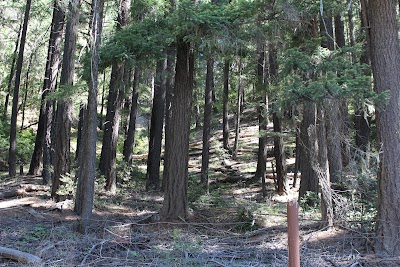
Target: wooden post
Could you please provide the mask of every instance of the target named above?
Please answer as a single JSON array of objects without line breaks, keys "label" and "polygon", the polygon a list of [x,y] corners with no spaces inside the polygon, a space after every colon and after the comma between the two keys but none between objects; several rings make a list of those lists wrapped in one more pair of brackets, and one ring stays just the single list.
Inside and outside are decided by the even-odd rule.
[{"label": "wooden post", "polygon": [[288,243],[289,263],[288,267],[300,267],[300,247],[299,232],[298,209],[298,205],[297,201],[290,201],[287,205],[287,210],[288,232]]}]

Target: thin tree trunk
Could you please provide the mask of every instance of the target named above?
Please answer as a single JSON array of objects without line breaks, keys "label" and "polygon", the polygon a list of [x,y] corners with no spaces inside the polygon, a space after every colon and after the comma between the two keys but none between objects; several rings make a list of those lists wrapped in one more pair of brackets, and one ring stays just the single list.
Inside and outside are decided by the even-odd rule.
[{"label": "thin tree trunk", "polygon": [[80,232],[84,233],[89,225],[93,207],[94,190],[94,186],[96,170],[96,151],[97,129],[97,106],[98,84],[99,49],[100,47],[102,27],[104,0],[93,0],[92,5],[93,10],[92,29],[92,37],[91,76],[91,82],[89,87],[88,104],[82,139],[82,153],[86,157],[80,157],[78,184],[76,193],[75,212],[81,216],[80,227]]},{"label": "thin tree trunk", "polygon": [[[264,86],[264,73],[265,51],[265,46],[261,40],[258,40],[257,47],[257,67],[256,72],[257,76],[256,89],[258,96],[258,113],[259,133],[259,137],[257,159],[257,165],[256,169],[255,178],[260,178],[264,186],[265,183],[266,166],[267,158],[267,140],[268,110],[268,102],[266,92]],[[263,186],[263,195],[266,196],[266,191]]]},{"label": "thin tree trunk", "polygon": [[18,58],[16,67],[15,84],[13,96],[13,104],[12,109],[10,129],[9,148],[9,157],[8,161],[9,167],[9,177],[16,177],[16,166],[17,160],[16,141],[17,119],[18,107],[19,93],[21,76],[23,61],[25,45],[27,31],[30,11],[31,4],[31,0],[27,0],[25,10],[24,21],[22,29],[20,45]]},{"label": "thin tree trunk", "polygon": [[241,101],[243,97],[242,75],[242,66],[241,59],[239,59],[238,69],[239,75],[238,80],[238,84],[237,103],[236,117],[235,128],[235,137],[233,153],[233,158],[237,160],[238,151],[238,147],[240,130],[240,126],[241,106]]},{"label": "thin tree trunk", "polygon": [[229,136],[229,108],[228,104],[229,102],[229,74],[230,64],[229,60],[225,60],[224,64],[223,75],[223,81],[224,85],[223,94],[223,145],[224,149],[230,151]]},{"label": "thin tree trunk", "polygon": [[165,58],[158,61],[156,68],[156,78],[154,88],[154,94],[152,110],[149,144],[146,179],[147,181],[146,186],[146,190],[159,190],[160,172],[161,152],[162,142],[162,138],[164,119],[166,84],[167,80],[166,79],[167,59],[165,53]]},{"label": "thin tree trunk", "polygon": [[209,179],[209,163],[210,153],[209,155],[210,143],[211,119],[213,102],[212,97],[214,89],[213,87],[214,73],[214,60],[210,54],[207,60],[207,68],[206,79],[205,94],[204,115],[202,143],[202,155],[201,178],[201,183],[208,193]]},{"label": "thin tree trunk", "polygon": [[124,147],[123,149],[124,161],[127,162],[129,166],[132,163],[133,149],[135,141],[136,123],[137,112],[138,104],[138,90],[140,78],[140,69],[136,66],[134,70],[133,81],[131,82],[132,86],[132,96],[129,117],[129,123],[128,130],[126,138],[124,142]]},{"label": "thin tree trunk", "polygon": [[18,32],[17,41],[16,39],[15,45],[11,67],[10,74],[8,81],[7,92],[5,99],[3,114],[3,120],[7,120],[7,112],[9,101],[9,97],[11,93],[12,82],[14,77],[15,71],[15,65],[17,58],[18,47],[20,46],[21,34],[23,24],[23,20],[20,24]]},{"label": "thin tree trunk", "polygon": [[171,220],[186,219],[188,216],[188,201],[187,197],[188,179],[189,141],[191,105],[194,77],[194,56],[190,45],[181,38],[177,40],[176,63],[175,86],[171,99],[171,106],[168,115],[169,117],[166,126],[165,166],[164,171],[165,182],[163,206],[161,212],[161,217],[165,220]]},{"label": "thin tree trunk", "polygon": [[[46,132],[49,132],[48,137],[50,138],[50,132],[51,118],[48,117],[48,109],[52,109],[52,101],[47,101],[46,98],[49,92],[55,91],[60,62],[62,38],[62,35],[64,27],[64,18],[65,16],[63,10],[59,7],[59,2],[55,0],[53,7],[53,14],[51,30],[48,47],[48,51],[45,72],[42,90],[41,104],[39,116],[38,127],[36,135],[34,150],[32,156],[28,174],[33,175],[38,174],[42,157],[46,144]],[[47,184],[50,180],[46,173],[43,175],[43,182]],[[45,164],[45,160],[43,160],[43,169],[51,167]],[[49,139],[48,140],[47,146],[51,140]],[[47,171],[43,170],[43,174]],[[49,155],[47,155],[47,156],[49,160]]]},{"label": "thin tree trunk", "polygon": [[102,91],[101,104],[100,117],[99,124],[98,126],[100,130],[102,130],[104,129],[103,124],[103,114],[104,108],[105,92],[106,76],[106,72],[104,69],[103,74],[103,82]]},{"label": "thin tree trunk", "polygon": [[368,1],[368,9],[370,13],[369,19],[371,58],[374,81],[374,85],[376,93],[388,92],[390,97],[384,110],[379,110],[376,114],[377,129],[378,133],[377,148],[380,153],[378,176],[378,200],[377,207],[378,213],[376,221],[376,232],[377,236],[375,246],[375,252],[380,254],[394,256],[400,256],[400,243],[398,239],[400,232],[400,167],[399,163],[400,147],[399,132],[400,134],[400,106],[399,102],[400,96],[400,51],[398,30],[398,17],[396,13],[396,2],[389,0]]},{"label": "thin tree trunk", "polygon": [[[71,127],[72,105],[72,100],[69,98],[57,101],[57,106],[55,122],[55,133],[51,135],[54,137],[51,144],[54,144],[54,177],[51,194],[55,199],[57,201],[61,200],[61,196],[56,193],[62,183],[60,179],[62,175],[64,175],[70,172],[70,141]],[[62,68],[60,80],[60,86],[73,86],[75,68],[74,65],[74,58],[76,47],[77,35],[79,20],[79,12],[80,0],[71,0],[69,3],[69,16],[67,22],[66,29]]]}]

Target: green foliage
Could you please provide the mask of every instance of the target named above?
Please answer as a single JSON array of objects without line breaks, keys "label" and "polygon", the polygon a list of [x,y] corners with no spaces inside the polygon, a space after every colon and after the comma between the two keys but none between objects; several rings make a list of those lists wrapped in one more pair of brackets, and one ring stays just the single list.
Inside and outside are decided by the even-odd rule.
[{"label": "green foliage", "polygon": [[35,227],[25,235],[24,234],[23,241],[26,242],[32,242],[42,240],[48,237],[49,236],[49,232],[47,228],[42,224],[37,224],[39,225],[35,225]]},{"label": "green foliage", "polygon": [[279,93],[283,105],[288,106],[293,106],[301,101],[308,100],[321,103],[326,99],[332,98],[347,99],[357,103],[368,101],[380,106],[384,105],[388,96],[386,93],[378,94],[370,89],[371,79],[368,71],[369,67],[363,64],[353,63],[351,57],[351,53],[357,53],[357,49],[351,48],[345,48],[335,51],[330,51],[317,45],[312,41],[305,43],[303,47],[296,47],[287,49],[280,58],[280,70],[279,77],[280,83],[273,89]]},{"label": "green foliage", "polygon": [[60,180],[62,183],[57,191],[57,194],[61,196],[74,196],[77,184],[77,180],[76,180],[74,175],[69,173],[64,174],[66,175],[61,175]]},{"label": "green foliage", "polygon": [[[25,164],[29,161],[33,151],[35,139],[35,135],[32,129],[26,129],[17,131],[17,138],[16,136],[17,144],[16,148],[17,152],[17,159],[20,164]],[[0,123],[0,159],[5,161],[8,157],[9,145],[9,129],[10,125],[6,122],[2,121]]]},{"label": "green foliage", "polygon": [[319,193],[315,192],[307,191],[305,195],[300,199],[300,205],[304,211],[306,211],[319,210],[320,204],[320,200]]}]

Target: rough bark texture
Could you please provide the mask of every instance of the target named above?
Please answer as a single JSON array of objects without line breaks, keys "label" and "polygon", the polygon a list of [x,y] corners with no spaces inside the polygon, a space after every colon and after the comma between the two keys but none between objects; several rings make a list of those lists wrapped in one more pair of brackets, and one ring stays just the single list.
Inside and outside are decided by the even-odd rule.
[{"label": "rough bark texture", "polygon": [[155,190],[159,189],[160,173],[161,152],[164,117],[165,98],[166,90],[166,80],[167,58],[157,61],[156,72],[156,77],[154,87],[154,94],[151,121],[149,143],[149,147],[146,178],[147,178],[146,189],[149,190]]},{"label": "rough bark texture", "polygon": [[10,143],[9,150],[9,157],[8,161],[9,167],[9,177],[15,177],[16,173],[17,154],[16,147],[16,138],[17,122],[18,104],[20,84],[24,53],[26,36],[27,32],[31,4],[31,0],[27,0],[25,10],[24,21],[22,29],[20,45],[17,63],[16,67],[15,84],[13,95],[13,99],[12,112],[11,117],[9,143]]},{"label": "rough bark texture", "polygon": [[398,38],[398,22],[396,12],[396,2],[389,0],[377,0],[375,1],[369,1],[370,21],[370,36],[371,58],[375,89],[379,93],[385,91],[390,92],[390,98],[384,110],[377,111],[378,148],[380,151],[380,164],[378,172],[378,211],[376,231],[377,235],[375,246],[375,252],[395,256],[400,256],[400,241],[398,237],[400,233],[400,147],[400,105],[399,101],[400,97],[400,50]]},{"label": "rough bark texture", "polygon": [[[71,99],[69,97],[65,99],[59,100],[58,99],[55,122],[55,133],[51,135],[55,138],[52,141],[54,149],[54,177],[51,195],[58,201],[60,200],[60,196],[56,193],[61,183],[60,177],[70,172],[70,137],[71,127],[72,105]],[[62,68],[60,80],[60,86],[68,87],[73,85],[74,77],[74,58],[76,47],[77,36],[79,20],[79,12],[80,0],[71,0],[69,3],[69,16],[67,21],[63,57]]]},{"label": "rough bark texture", "polygon": [[223,94],[223,146],[226,150],[230,151],[229,136],[229,108],[228,104],[229,100],[229,73],[230,65],[229,60],[225,60],[224,64],[223,75],[223,81],[224,85]]},{"label": "rough bark texture", "polygon": [[214,90],[213,86],[214,74],[214,60],[210,55],[207,61],[207,70],[206,77],[205,96],[204,112],[203,129],[203,134],[202,139],[203,143],[202,148],[202,155],[201,178],[201,182],[204,188],[208,189],[208,184],[209,176],[208,178],[209,163],[210,153],[209,155],[210,143],[211,120],[212,112],[212,95]]},{"label": "rough bark texture", "polygon": [[[175,61],[175,48],[170,45],[167,49],[167,55],[166,88],[165,121],[165,147],[171,147],[170,143],[172,140],[167,139],[167,131],[170,127],[169,126],[170,117],[172,110],[172,99],[174,87],[174,83]],[[162,184],[162,191],[164,191],[165,187],[168,177],[169,169],[168,171],[169,166],[164,162],[164,166]]]},{"label": "rough bark texture", "polygon": [[91,67],[91,79],[89,89],[87,111],[85,118],[85,122],[82,134],[81,152],[84,156],[80,156],[78,164],[79,168],[78,185],[77,184],[76,198],[74,210],[79,215],[81,215],[80,228],[80,232],[85,232],[89,224],[92,213],[94,193],[94,186],[96,170],[96,151],[97,129],[97,108],[98,78],[99,50],[101,39],[103,12],[104,0],[93,0],[92,5],[93,9],[92,30],[92,46]]},{"label": "rough bark texture", "polygon": [[129,122],[128,129],[125,141],[124,142],[124,146],[123,150],[124,160],[126,162],[130,165],[132,163],[133,149],[135,141],[136,123],[137,111],[138,105],[138,89],[140,78],[140,70],[137,66],[134,70],[132,85],[132,94],[130,110],[129,115]]},{"label": "rough bark texture", "polygon": [[161,212],[161,217],[165,220],[175,220],[188,218],[188,201],[187,197],[188,177],[189,142],[191,104],[193,87],[194,71],[194,63],[193,50],[191,52],[190,43],[185,42],[182,38],[177,40],[175,86],[171,99],[168,122],[166,126],[165,169],[164,167],[165,177],[165,190],[163,205]]},{"label": "rough bark texture", "polygon": [[299,142],[301,147],[301,151],[302,155],[298,157],[300,157],[301,180],[300,183],[299,198],[303,197],[307,191],[318,192],[318,179],[317,175],[314,170],[311,166],[310,152],[310,148],[312,144],[309,138],[308,133],[308,128],[313,125],[314,127],[316,124],[316,107],[314,103],[306,101],[303,106],[303,119],[300,128],[300,135]]}]

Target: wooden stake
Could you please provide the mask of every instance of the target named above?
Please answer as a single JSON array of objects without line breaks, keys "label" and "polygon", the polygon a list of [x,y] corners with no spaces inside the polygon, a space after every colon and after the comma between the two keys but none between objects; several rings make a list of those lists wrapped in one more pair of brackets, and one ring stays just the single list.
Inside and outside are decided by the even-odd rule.
[{"label": "wooden stake", "polygon": [[300,267],[300,247],[299,232],[298,209],[298,205],[297,201],[290,201],[287,205],[287,210],[288,232],[288,243],[289,263],[289,267]]}]

